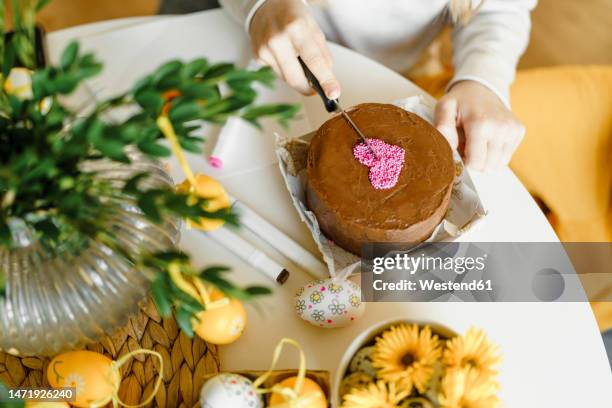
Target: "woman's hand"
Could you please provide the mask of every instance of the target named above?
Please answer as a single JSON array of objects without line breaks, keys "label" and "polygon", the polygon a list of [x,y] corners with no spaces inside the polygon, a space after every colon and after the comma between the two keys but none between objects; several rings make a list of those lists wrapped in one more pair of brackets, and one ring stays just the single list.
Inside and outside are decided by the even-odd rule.
[{"label": "woman's hand", "polygon": [[340,94],[340,86],[332,71],[332,58],[327,46],[323,33],[301,0],[267,0],[255,14],[251,22],[250,33],[254,53],[262,64],[271,66],[277,74],[291,86],[303,94],[310,95],[312,91],[297,59],[299,55],[320,82],[327,96],[331,99],[337,99]]},{"label": "woman's hand", "polygon": [[462,130],[465,135],[465,146],[463,154],[467,165],[476,170],[485,171],[497,170],[507,165],[523,137],[525,132],[524,127],[512,113],[491,90],[477,82],[467,80],[456,83],[438,103],[436,108],[434,121],[437,129],[446,137],[453,148],[457,148],[460,141],[458,128]]}]

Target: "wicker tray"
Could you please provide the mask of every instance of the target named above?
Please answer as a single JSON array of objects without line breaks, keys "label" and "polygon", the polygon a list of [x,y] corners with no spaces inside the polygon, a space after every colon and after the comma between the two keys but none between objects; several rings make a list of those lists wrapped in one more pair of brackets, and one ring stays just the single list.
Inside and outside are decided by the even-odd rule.
[{"label": "wicker tray", "polygon": [[[100,342],[87,346],[86,349],[104,354],[114,360],[131,351],[141,348],[154,350],[161,354],[164,362],[163,382],[154,400],[149,406],[175,408],[191,408],[198,402],[200,390],[206,378],[218,373],[220,365],[217,346],[208,344],[196,336],[191,339],[179,331],[174,318],[162,319],[153,304],[149,303],[141,309],[136,316],[130,317],[126,325],[111,335],[103,337]],[[119,395],[126,404],[137,404],[146,399],[152,391],[158,370],[157,359],[149,355],[138,355],[121,369],[122,380]],[[46,370],[50,357],[17,357],[0,351],[0,380],[10,387],[25,387],[48,386]]]}]

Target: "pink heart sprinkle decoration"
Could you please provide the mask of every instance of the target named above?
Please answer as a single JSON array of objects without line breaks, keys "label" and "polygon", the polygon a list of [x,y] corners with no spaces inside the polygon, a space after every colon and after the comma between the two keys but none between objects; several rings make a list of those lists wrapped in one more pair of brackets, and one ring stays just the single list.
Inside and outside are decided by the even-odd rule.
[{"label": "pink heart sprinkle decoration", "polygon": [[370,149],[365,143],[360,143],[355,146],[353,150],[354,157],[362,164],[369,168],[369,179],[372,185],[376,189],[388,189],[393,187],[397,184],[404,162],[404,157],[405,153],[404,149],[398,146],[388,144],[379,139],[367,139],[370,147],[375,153],[376,159]]}]

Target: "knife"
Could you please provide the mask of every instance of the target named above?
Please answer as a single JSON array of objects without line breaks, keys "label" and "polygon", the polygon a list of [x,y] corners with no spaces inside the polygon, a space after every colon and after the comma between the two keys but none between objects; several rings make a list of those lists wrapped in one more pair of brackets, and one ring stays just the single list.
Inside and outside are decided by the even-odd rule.
[{"label": "knife", "polygon": [[368,147],[375,159],[378,158],[370,144],[361,130],[350,117],[346,111],[341,106],[338,99],[333,100],[328,98],[325,93],[318,80],[302,59],[302,58],[298,56],[298,60],[310,85],[322,99],[326,109],[329,113],[340,112],[349,124],[355,131],[364,144]]}]

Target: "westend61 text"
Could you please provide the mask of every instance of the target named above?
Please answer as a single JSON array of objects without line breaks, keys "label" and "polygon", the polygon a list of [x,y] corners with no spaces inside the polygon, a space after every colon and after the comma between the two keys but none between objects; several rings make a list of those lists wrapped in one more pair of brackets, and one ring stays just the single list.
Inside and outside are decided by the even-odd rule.
[{"label": "westend61 text", "polygon": [[375,291],[433,291],[437,292],[442,291],[493,291],[491,280],[485,280],[481,279],[468,282],[437,281],[432,279],[415,281],[403,280],[396,282],[385,282],[381,280],[375,280],[371,283]]}]

